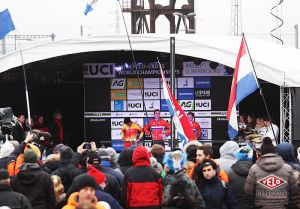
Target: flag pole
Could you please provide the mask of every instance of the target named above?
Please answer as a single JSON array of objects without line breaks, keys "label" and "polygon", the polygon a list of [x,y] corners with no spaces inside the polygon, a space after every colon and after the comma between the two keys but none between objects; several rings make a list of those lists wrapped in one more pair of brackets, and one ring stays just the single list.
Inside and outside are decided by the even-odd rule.
[{"label": "flag pole", "polygon": [[270,119],[270,123],[273,134],[274,137],[277,144],[278,144],[278,139],[276,137],[273,126],[272,127],[272,122],[268,108],[266,102],[263,92],[262,88],[259,81],[258,80],[258,79],[255,68],[253,62],[250,51],[249,50],[246,39],[244,33],[242,33],[242,36],[245,42],[245,45],[247,49],[249,56],[253,69],[257,82],[259,88],[260,94],[263,100],[264,105],[267,113],[267,117]]},{"label": "flag pole", "polygon": [[28,118],[28,122],[30,126],[31,124],[31,120],[30,105],[29,99],[28,88],[27,82],[26,71],[24,63],[23,58],[21,47],[20,48],[20,53],[22,64],[23,73],[24,79],[25,90],[26,100],[27,108]]}]

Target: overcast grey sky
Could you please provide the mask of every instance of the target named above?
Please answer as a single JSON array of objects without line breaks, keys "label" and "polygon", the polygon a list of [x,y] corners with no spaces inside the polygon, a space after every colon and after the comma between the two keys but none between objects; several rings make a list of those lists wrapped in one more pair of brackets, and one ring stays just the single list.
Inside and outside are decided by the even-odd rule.
[{"label": "overcast grey sky", "polygon": [[[69,37],[78,37],[80,34],[80,25],[84,25],[84,35],[114,34],[118,31],[124,33],[124,27],[117,0],[99,0],[94,10],[86,16],[83,13],[85,6],[88,1],[84,0],[0,0],[0,11],[7,7],[10,11],[17,30],[17,31],[10,34],[48,34],[53,33],[57,35],[57,39],[61,39]],[[280,0],[241,0],[242,4],[242,25],[243,31],[246,35],[276,42],[276,40],[267,35],[276,26],[276,19],[270,15],[270,9]],[[195,0],[197,5],[197,23],[198,33],[208,33],[230,35],[230,29],[231,7],[232,0]],[[282,5],[281,10],[284,24],[281,30],[282,37],[286,45],[294,47],[294,24],[300,24],[300,0],[285,0]],[[168,33],[169,29],[164,25],[168,23],[164,16],[157,19],[157,33]],[[176,8],[180,7],[186,0],[177,0]],[[164,0],[156,0],[156,2],[164,5],[170,1]],[[130,27],[130,18],[127,12],[126,17],[128,27]],[[119,29],[116,23],[119,18]]]}]

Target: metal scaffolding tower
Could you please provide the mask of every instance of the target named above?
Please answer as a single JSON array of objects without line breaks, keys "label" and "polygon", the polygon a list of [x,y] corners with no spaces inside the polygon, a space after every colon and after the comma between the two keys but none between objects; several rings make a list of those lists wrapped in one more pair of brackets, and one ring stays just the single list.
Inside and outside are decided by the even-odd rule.
[{"label": "metal scaffolding tower", "polygon": [[[194,0],[188,0],[188,4],[181,6],[181,9],[175,9],[176,0],[169,0],[169,5],[165,6],[160,5],[155,3],[155,0],[148,0],[149,8],[146,8],[144,0],[123,0],[122,2],[123,12],[131,12],[131,34],[148,33],[155,33],[155,24],[156,20],[160,15],[164,15],[169,20],[170,26],[170,33],[175,33],[175,18],[174,13],[180,13],[188,18],[189,22],[189,27],[190,31],[195,30],[195,20],[193,15],[187,15],[194,12]],[[150,20],[150,24],[149,25],[148,20]]]},{"label": "metal scaffolding tower", "polygon": [[241,0],[232,0],[231,9],[231,18],[230,31],[230,35],[238,36],[242,35],[242,21],[241,4]]},{"label": "metal scaffolding tower", "polygon": [[289,87],[283,86],[281,87],[280,88],[280,102],[281,100],[280,107],[280,137],[281,141],[279,142],[283,142],[289,140],[289,142],[292,138],[292,102],[291,104],[292,98],[292,89]]}]

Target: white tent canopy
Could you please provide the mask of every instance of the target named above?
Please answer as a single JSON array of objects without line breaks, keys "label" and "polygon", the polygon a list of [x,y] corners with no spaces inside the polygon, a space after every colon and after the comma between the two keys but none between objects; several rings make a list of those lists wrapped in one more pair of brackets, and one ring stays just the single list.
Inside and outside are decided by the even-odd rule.
[{"label": "white tent canopy", "polygon": [[[144,34],[140,35],[130,35],[133,50],[153,51],[162,52],[170,52],[170,36],[174,36],[176,43],[176,54],[184,55],[201,58],[217,62],[234,68],[241,40],[241,37],[191,34],[177,35]],[[249,49],[256,71],[258,77],[271,83],[281,86],[300,87],[300,50],[256,39],[246,38]],[[77,38],[52,42],[45,44],[28,48],[22,50],[24,64],[30,63],[54,57],[85,52],[117,50],[130,50],[128,39],[126,35],[105,35],[101,36]],[[0,57],[0,73],[5,71],[22,65],[20,52],[15,52]]]}]

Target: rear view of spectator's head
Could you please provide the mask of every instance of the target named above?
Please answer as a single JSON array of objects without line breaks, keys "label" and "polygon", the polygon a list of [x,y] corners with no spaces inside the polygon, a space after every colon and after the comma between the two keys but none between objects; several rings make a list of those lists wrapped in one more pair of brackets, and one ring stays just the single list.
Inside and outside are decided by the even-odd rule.
[{"label": "rear view of spectator's head", "polygon": [[8,171],[5,169],[0,169],[0,185],[6,185],[10,186],[10,180]]},{"label": "rear view of spectator's head", "polygon": [[179,180],[174,181],[171,185],[167,200],[166,201],[163,205],[169,207],[175,208],[190,209],[195,208],[197,204],[195,199],[193,196],[193,195],[188,194],[187,189],[188,191],[188,186],[185,181],[179,179]]},{"label": "rear view of spectator's head", "polygon": [[53,181],[55,194],[57,202],[59,202],[63,201],[63,200],[66,196],[66,194],[64,192],[64,186],[62,184],[60,177],[56,175],[52,175],[51,177],[52,181]]},{"label": "rear view of spectator's head", "polygon": [[162,145],[158,144],[154,144],[151,149],[151,155],[155,158],[156,158],[158,162],[162,164],[163,162],[164,157],[165,153],[165,149]]},{"label": "rear view of spectator's head", "polygon": [[29,149],[25,151],[24,154],[24,163],[37,163],[38,161],[38,157],[35,151],[30,149]]},{"label": "rear view of spectator's head", "polygon": [[275,148],[273,144],[272,145],[272,140],[268,137],[264,137],[263,140],[263,145],[262,143],[260,151],[261,155],[263,155],[273,153],[275,153]]},{"label": "rear view of spectator's head", "polygon": [[117,162],[117,154],[115,150],[111,147],[108,147],[105,149],[110,157],[110,160],[113,162]]},{"label": "rear view of spectator's head", "polygon": [[179,150],[177,150],[175,151],[165,155],[164,161],[166,168],[167,166],[167,171],[171,173],[176,173],[184,169],[184,166],[186,162],[186,154]]},{"label": "rear view of spectator's head", "polygon": [[191,141],[184,145],[183,150],[187,155],[187,160],[190,161],[194,162],[195,163],[197,162],[196,158],[197,154],[197,148],[201,146],[202,146],[202,144],[196,140],[192,141]]},{"label": "rear view of spectator's head", "polygon": [[253,149],[249,146],[244,146],[242,147],[238,150],[235,152],[236,159],[239,161],[243,160],[244,161],[252,161],[253,159]]}]

